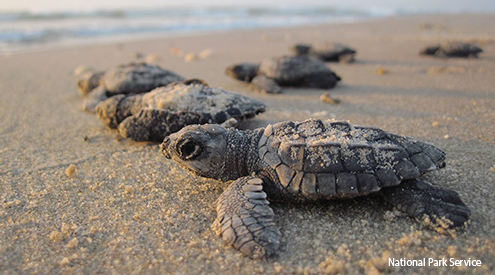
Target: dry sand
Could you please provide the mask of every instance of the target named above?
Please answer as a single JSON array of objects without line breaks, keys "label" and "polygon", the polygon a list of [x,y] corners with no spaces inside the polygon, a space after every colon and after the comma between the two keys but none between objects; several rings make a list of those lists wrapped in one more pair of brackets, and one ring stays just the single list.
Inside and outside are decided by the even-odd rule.
[{"label": "dry sand", "polygon": [[[63,49],[0,57],[0,274],[51,274],[64,273],[87,274],[250,274],[254,273],[309,274],[323,273],[366,274],[493,274],[495,266],[495,83],[495,15],[446,15],[382,19],[370,22],[264,30],[250,30]],[[473,212],[471,225],[453,234],[444,234],[428,229],[411,219],[397,216],[379,197],[305,205],[272,203],[283,237],[279,254],[267,260],[250,260],[234,249],[226,247],[210,227],[216,215],[214,205],[226,184],[193,176],[162,156],[156,144],[136,143],[118,138],[116,132],[105,128],[96,117],[79,110],[82,100],[77,93],[73,71],[78,65],[87,64],[99,69],[108,69],[138,57],[151,55],[157,64],[188,77],[199,77],[217,86],[262,100],[269,106],[267,112],[244,124],[241,128],[254,128],[282,120],[302,120],[310,117],[348,120],[355,124],[376,126],[388,131],[412,136],[435,144],[447,153],[447,167],[425,177],[429,180],[456,190]],[[359,50],[355,64],[328,64],[344,80],[329,94],[342,102],[336,106],[320,102],[321,90],[287,89],[280,96],[251,93],[246,85],[226,77],[222,71],[227,65],[240,61],[257,61],[287,52],[290,44],[297,41],[310,42],[318,39],[342,42]],[[477,40],[485,50],[480,59],[437,59],[418,55],[419,48],[442,39]],[[482,267],[388,267],[388,258],[478,259],[482,261]],[[174,52],[195,53],[211,48],[206,58],[188,58],[190,62],[169,53],[172,47]]]}]

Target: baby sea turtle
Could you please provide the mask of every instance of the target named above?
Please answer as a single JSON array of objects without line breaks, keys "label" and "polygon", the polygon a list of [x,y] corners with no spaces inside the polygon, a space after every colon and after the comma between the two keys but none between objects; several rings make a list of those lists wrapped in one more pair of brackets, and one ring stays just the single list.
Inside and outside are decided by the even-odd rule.
[{"label": "baby sea turtle", "polygon": [[357,51],[345,45],[337,43],[318,42],[312,45],[304,44],[296,44],[291,47],[291,51],[297,55],[307,55],[314,56],[324,61],[329,61],[346,63],[350,63],[355,61],[354,57]]},{"label": "baby sea turtle", "polygon": [[290,86],[323,89],[331,89],[342,79],[333,72],[320,60],[307,56],[283,56],[265,59],[260,64],[250,63],[243,63],[232,65],[226,68],[225,73],[232,78],[250,83],[249,88],[255,91],[270,93],[282,93],[281,86]]},{"label": "baby sea turtle", "polygon": [[112,96],[120,94],[136,94],[148,92],[155,88],[167,85],[174,82],[184,81],[184,77],[155,65],[151,65],[144,63],[128,63],[130,64],[121,65],[111,70],[104,72],[100,71],[94,72],[88,72],[80,77],[77,83],[80,94],[86,98],[83,104],[83,109],[89,112],[93,112],[96,105],[100,102]]},{"label": "baby sea turtle", "polygon": [[472,44],[459,42],[445,42],[435,45],[429,46],[420,51],[420,55],[430,55],[440,57],[467,57],[478,58],[479,53],[483,52],[483,50],[477,46]]},{"label": "baby sea turtle", "polygon": [[228,121],[230,126],[234,126],[244,119],[250,118],[265,111],[266,105],[259,101],[215,87],[210,87],[202,80],[193,79],[178,83],[173,83],[167,86],[157,88],[148,93],[127,95],[121,94],[110,97],[96,106],[96,112],[99,119],[110,128],[117,128],[121,136],[138,141],[152,141],[161,142],[168,135],[179,130],[183,127],[191,124],[222,123]]},{"label": "baby sea turtle", "polygon": [[302,202],[348,198],[376,193],[382,195],[386,200],[410,216],[420,219],[428,218],[434,221],[438,218],[452,226],[462,226],[468,219],[470,211],[454,191],[433,185],[418,178],[424,173],[444,167],[445,153],[432,145],[407,137],[386,132],[377,128],[358,126],[339,121],[310,119],[302,122],[283,122],[250,131],[242,131],[209,124],[188,126],[166,138],[160,147],[166,157],[198,175],[223,181],[234,180],[217,201],[217,216],[216,221],[224,240],[250,257],[260,257],[272,255],[279,247],[280,233],[274,221],[274,214],[267,199]]}]

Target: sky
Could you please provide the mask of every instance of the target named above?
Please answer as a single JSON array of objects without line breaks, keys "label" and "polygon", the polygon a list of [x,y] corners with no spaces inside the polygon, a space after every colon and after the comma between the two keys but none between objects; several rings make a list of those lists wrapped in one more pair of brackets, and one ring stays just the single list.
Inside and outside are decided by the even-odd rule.
[{"label": "sky", "polygon": [[0,11],[63,11],[98,10],[143,8],[177,6],[254,6],[270,5],[275,6],[290,6],[294,5],[298,6],[315,5],[357,8],[397,8],[423,10],[433,10],[451,12],[495,12],[495,0],[348,0],[344,1],[340,0],[306,0],[302,1],[290,0],[255,0],[243,1],[221,0],[154,0],[50,0],[0,0]]}]

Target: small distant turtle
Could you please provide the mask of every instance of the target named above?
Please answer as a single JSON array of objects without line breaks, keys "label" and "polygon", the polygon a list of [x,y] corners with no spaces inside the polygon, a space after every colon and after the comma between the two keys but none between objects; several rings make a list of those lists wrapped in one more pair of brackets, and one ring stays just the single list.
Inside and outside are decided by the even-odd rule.
[{"label": "small distant turtle", "polygon": [[324,61],[330,61],[346,63],[350,63],[355,61],[354,57],[357,51],[345,45],[337,43],[318,42],[312,45],[304,44],[296,44],[291,47],[291,51],[297,55],[307,55],[314,56]]},{"label": "small distant turtle", "polygon": [[283,122],[250,131],[242,131],[209,124],[188,126],[166,138],[160,147],[166,158],[172,159],[182,167],[200,176],[225,181],[234,180],[217,201],[217,217],[215,223],[219,228],[224,240],[250,257],[260,257],[272,255],[279,248],[280,232],[274,221],[274,214],[267,199],[302,202],[316,201],[363,196],[373,193],[381,194],[389,202],[410,216],[420,219],[428,217],[435,222],[437,217],[451,226],[462,226],[468,219],[470,211],[455,191],[433,185],[418,178],[424,173],[444,167],[445,153],[432,145],[407,137],[386,132],[377,128],[358,126],[339,121],[310,119],[302,122]]},{"label": "small distant turtle", "polygon": [[95,72],[88,72],[80,77],[77,83],[80,94],[87,98],[83,104],[83,109],[89,112],[93,112],[96,105],[100,102],[112,96],[120,94],[136,94],[148,92],[155,88],[167,85],[174,82],[185,81],[184,77],[155,65],[151,65],[144,63],[128,63],[130,64],[121,65],[113,69],[106,72],[99,71]]},{"label": "small distant turtle", "polygon": [[227,122],[229,126],[234,126],[243,120],[265,111],[266,105],[259,101],[215,87],[210,87],[202,80],[193,79],[178,83],[173,83],[167,86],[157,88],[148,93],[127,95],[121,94],[111,97],[100,103],[96,107],[97,116],[104,124],[113,129],[117,128],[121,136],[138,141],[150,141],[161,142],[168,135],[179,130],[183,127],[191,124],[222,123]]},{"label": "small distant turtle", "polygon": [[290,86],[323,89],[331,89],[342,79],[329,69],[324,62],[315,58],[304,56],[282,56],[265,59],[260,64],[250,63],[245,63],[235,64],[227,67],[225,73],[232,78],[250,83],[249,88],[255,91],[270,93],[282,93],[281,86]]},{"label": "small distant turtle", "polygon": [[431,55],[439,57],[467,57],[478,58],[479,53],[483,52],[483,50],[477,46],[472,44],[459,42],[445,42],[435,45],[429,46],[420,51],[420,55]]}]

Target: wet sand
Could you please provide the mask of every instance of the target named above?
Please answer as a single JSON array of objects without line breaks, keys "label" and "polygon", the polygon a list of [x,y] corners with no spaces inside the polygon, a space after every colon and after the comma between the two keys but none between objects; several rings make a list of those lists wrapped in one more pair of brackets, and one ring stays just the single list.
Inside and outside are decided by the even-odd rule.
[{"label": "wet sand", "polygon": [[[0,274],[233,274],[265,273],[270,274],[381,274],[489,274],[494,272],[495,244],[495,83],[495,15],[465,15],[421,16],[383,19],[367,22],[267,30],[249,30],[203,35],[164,38],[145,41],[78,47],[0,57]],[[380,198],[372,197],[305,205],[272,203],[282,234],[282,246],[276,256],[265,260],[251,260],[232,248],[226,247],[210,227],[216,216],[215,201],[227,184],[194,176],[163,157],[157,144],[132,142],[118,137],[117,133],[104,127],[95,116],[80,111],[82,100],[77,91],[73,70],[83,63],[103,70],[135,60],[136,53],[157,55],[155,63],[187,77],[199,77],[216,86],[264,101],[268,107],[266,112],[242,124],[240,128],[251,129],[284,120],[303,120],[311,117],[347,120],[355,124],[374,126],[435,144],[447,153],[447,168],[425,175],[428,181],[456,190],[473,212],[469,226],[455,232],[436,232],[409,218],[398,215]],[[269,95],[250,92],[245,84],[228,78],[223,72],[226,66],[239,61],[259,62],[264,58],[286,53],[293,42],[311,42],[318,40],[341,42],[357,49],[356,63],[350,64],[328,64],[343,80],[328,93],[342,102],[335,106],[320,101],[322,90],[304,89],[285,89],[282,95]],[[484,50],[479,59],[439,59],[417,55],[422,47],[442,40],[476,41]],[[390,267],[388,258],[412,260],[432,259],[481,260],[481,267]],[[211,49],[215,52],[209,57],[188,61],[169,52],[174,46],[186,53]],[[70,165],[76,166],[74,172],[67,171]]]}]

